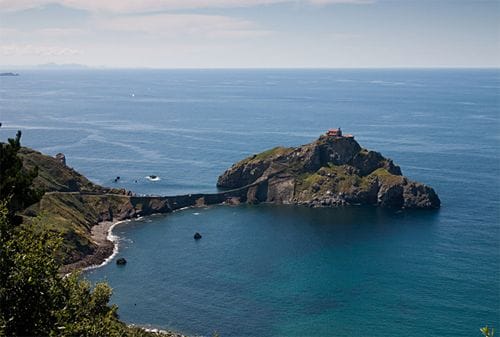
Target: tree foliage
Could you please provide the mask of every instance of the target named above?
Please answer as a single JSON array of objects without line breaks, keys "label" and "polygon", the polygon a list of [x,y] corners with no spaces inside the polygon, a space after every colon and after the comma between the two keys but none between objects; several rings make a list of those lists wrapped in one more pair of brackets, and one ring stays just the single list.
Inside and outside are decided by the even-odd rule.
[{"label": "tree foliage", "polygon": [[20,148],[21,133],[18,132],[15,139],[9,139],[7,143],[0,143],[0,171],[1,175],[0,212],[0,336],[87,336],[91,337],[116,336],[153,336],[158,334],[147,332],[141,329],[128,327],[118,319],[117,307],[108,305],[113,290],[106,284],[99,283],[93,287],[78,274],[62,277],[59,272],[61,265],[55,255],[63,241],[52,232],[41,230],[36,221],[31,225],[17,224],[14,214],[38,200],[40,194],[31,188],[31,184],[37,173],[36,170],[27,173],[22,167],[22,160],[16,155]]},{"label": "tree foliage", "polygon": [[58,266],[54,257],[54,251],[58,248],[59,240],[53,238],[47,233],[36,234],[33,230],[26,228],[14,229],[8,222],[8,212],[3,204],[0,221],[1,231],[1,247],[0,268],[2,272],[0,287],[0,328],[7,336],[42,335],[49,335],[51,326],[55,323],[54,311],[62,305],[62,281],[58,274]]},{"label": "tree foliage", "polygon": [[13,221],[15,213],[38,201],[41,196],[41,192],[32,188],[32,183],[38,174],[38,170],[36,167],[30,171],[23,169],[22,161],[17,155],[21,147],[20,141],[21,137],[21,131],[18,131],[15,138],[9,138],[7,143],[0,142],[0,200],[6,200],[7,204],[6,206],[9,212],[9,216]]},{"label": "tree foliage", "polygon": [[[54,256],[61,242],[61,238],[54,238],[51,233],[35,231],[32,226],[15,228],[9,224],[8,212],[4,202],[0,207],[0,273],[0,336],[90,336],[94,337],[111,336],[149,336],[154,335],[141,330],[128,327],[118,319],[117,307],[108,305],[113,290],[105,283],[99,283],[93,287],[77,273],[62,277],[59,273],[60,264]],[[6,231],[10,231],[9,235],[4,235]]]}]

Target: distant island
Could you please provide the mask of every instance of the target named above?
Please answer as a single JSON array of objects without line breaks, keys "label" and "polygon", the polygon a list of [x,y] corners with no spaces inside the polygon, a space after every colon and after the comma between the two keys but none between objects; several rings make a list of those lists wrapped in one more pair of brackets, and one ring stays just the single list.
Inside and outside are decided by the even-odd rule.
[{"label": "distant island", "polygon": [[0,73],[0,76],[19,76],[19,74],[18,73],[10,72],[2,72],[4,73]]},{"label": "distant island", "polygon": [[64,154],[60,153],[52,157],[24,147],[19,153],[26,171],[37,167],[39,172],[33,183],[35,188],[44,192],[40,201],[21,212],[25,223],[30,223],[37,215],[44,214],[43,221],[50,229],[60,233],[64,239],[60,255],[65,265],[65,272],[101,263],[114,252],[114,244],[108,240],[108,233],[112,225],[118,221],[159,213],[168,213],[181,208],[220,204],[259,203],[292,204],[313,207],[334,207],[356,205],[370,205],[393,209],[424,208],[440,208],[440,200],[432,188],[402,176],[400,167],[377,152],[363,149],[351,135],[343,135],[340,129],[329,131],[310,144],[290,148],[278,147],[249,157],[235,164],[218,178],[217,186],[227,190],[217,193],[201,193],[173,196],[140,196],[126,190],[99,186],[68,166]]}]

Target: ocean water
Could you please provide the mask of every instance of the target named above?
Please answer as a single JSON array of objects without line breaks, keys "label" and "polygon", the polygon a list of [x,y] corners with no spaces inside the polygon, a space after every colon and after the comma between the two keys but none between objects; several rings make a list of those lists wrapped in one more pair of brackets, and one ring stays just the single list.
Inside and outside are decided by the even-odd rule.
[{"label": "ocean water", "polygon": [[[23,131],[22,143],[49,154],[65,152],[68,164],[100,184],[127,188],[141,194],[173,194],[216,191],[215,180],[231,164],[247,156],[278,145],[293,146],[309,143],[329,128],[341,126],[345,132],[353,133],[362,146],[379,151],[401,166],[404,175],[435,187],[442,201],[441,210],[396,212],[372,208],[310,209],[302,207],[261,205],[221,206],[186,210],[118,225],[113,232],[119,236],[120,256],[129,260],[124,268],[112,263],[84,274],[93,282],[107,280],[114,289],[113,302],[119,305],[119,316],[127,322],[209,336],[216,330],[222,336],[480,336],[479,328],[487,324],[500,328],[500,70],[132,70],[22,71],[19,77],[0,77],[0,138],[13,137],[17,128]],[[153,183],[144,177],[157,174],[162,180]],[[198,230],[204,237],[196,243],[191,236]],[[117,175],[121,177],[119,184],[112,181]]]}]

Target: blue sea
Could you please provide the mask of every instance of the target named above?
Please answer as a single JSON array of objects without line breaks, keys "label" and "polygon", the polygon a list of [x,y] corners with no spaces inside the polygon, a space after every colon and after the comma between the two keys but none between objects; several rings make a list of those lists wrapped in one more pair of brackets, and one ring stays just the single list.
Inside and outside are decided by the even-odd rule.
[{"label": "blue sea", "polygon": [[[435,211],[390,211],[373,208],[310,209],[303,207],[260,205],[220,206],[191,209],[120,224],[112,232],[119,237],[119,256],[129,261],[123,268],[113,262],[83,275],[93,282],[106,280],[115,290],[111,301],[119,306],[119,316],[128,323],[180,331],[189,335],[252,336],[272,337],[285,336],[409,336],[480,336],[479,327],[500,325],[500,69],[323,70],[312,70],[136,70],[20,71],[20,77],[0,77],[0,136],[3,141],[22,129],[22,143],[48,154],[65,153],[68,164],[99,184],[126,188],[140,194],[169,195],[216,191],[216,177],[238,160],[275,146],[296,146],[311,142],[329,128],[339,127],[354,135],[363,147],[376,150],[398,163],[406,176],[433,186],[441,197],[442,209]],[[200,241],[192,240],[196,230],[204,236]],[[147,175],[159,175],[160,181],[148,181]]]}]

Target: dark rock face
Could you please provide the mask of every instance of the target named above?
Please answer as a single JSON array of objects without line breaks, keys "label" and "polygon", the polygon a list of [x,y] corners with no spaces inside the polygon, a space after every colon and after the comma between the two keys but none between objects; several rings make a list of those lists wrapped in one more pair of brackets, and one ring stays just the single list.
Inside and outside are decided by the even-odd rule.
[{"label": "dark rock face", "polygon": [[66,166],[66,159],[64,154],[62,153],[58,153],[55,155],[55,159],[57,159],[62,165]]},{"label": "dark rock face", "polygon": [[390,173],[396,175],[402,175],[400,168],[392,162],[392,160],[384,158],[379,152],[371,151],[359,151],[353,158],[350,163],[354,167],[358,169],[361,176],[365,176],[369,174],[379,168],[385,168]]},{"label": "dark rock face", "polygon": [[403,192],[404,190],[403,186],[399,185],[400,184],[390,185],[391,186],[382,185],[378,192],[377,197],[377,202],[380,206],[390,208],[401,208],[404,204]]},{"label": "dark rock face", "polygon": [[196,232],[194,235],[194,239],[197,240],[201,239],[202,237],[200,233]]},{"label": "dark rock face", "polygon": [[228,170],[232,172],[230,174],[219,177],[217,184],[218,187],[231,188],[237,188],[242,184],[247,185],[252,183],[262,176],[262,175],[269,166],[270,163],[266,162],[260,162],[254,163],[250,162],[246,165],[242,166],[234,166]]},{"label": "dark rock face", "polygon": [[120,258],[116,260],[116,264],[119,265],[125,265],[127,262],[125,258]]},{"label": "dark rock face", "polygon": [[283,204],[298,204],[313,207],[331,207],[358,204],[379,206],[389,208],[440,208],[440,201],[434,190],[430,187],[410,180],[402,176],[400,167],[378,152],[363,149],[352,137],[335,137],[321,136],[317,141],[295,148],[276,148],[250,157],[235,164],[218,178],[217,186],[229,188],[248,188],[246,200],[250,203],[267,202]]},{"label": "dark rock face", "polygon": [[406,208],[436,208],[440,207],[440,200],[438,196],[434,190],[428,186],[419,183],[411,182],[406,185],[403,192],[404,206]]},{"label": "dark rock face", "polygon": [[336,165],[343,165],[348,163],[358,154],[361,149],[360,145],[352,138],[334,138],[323,136],[315,143],[319,144],[320,152],[321,165],[323,166],[329,163]]}]

